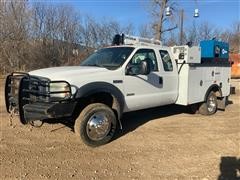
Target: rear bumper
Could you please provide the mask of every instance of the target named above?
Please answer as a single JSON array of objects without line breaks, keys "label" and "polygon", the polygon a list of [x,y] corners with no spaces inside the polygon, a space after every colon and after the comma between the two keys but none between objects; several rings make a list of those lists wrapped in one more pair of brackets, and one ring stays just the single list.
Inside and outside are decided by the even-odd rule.
[{"label": "rear bumper", "polygon": [[27,104],[23,106],[24,117],[25,121],[42,120],[52,118],[68,117],[72,115],[76,105],[76,102],[66,102],[62,103],[41,103]]}]

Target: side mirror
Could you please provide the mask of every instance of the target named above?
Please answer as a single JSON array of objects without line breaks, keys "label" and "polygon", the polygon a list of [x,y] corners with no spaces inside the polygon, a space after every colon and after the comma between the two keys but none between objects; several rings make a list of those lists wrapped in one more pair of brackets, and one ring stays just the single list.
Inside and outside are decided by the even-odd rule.
[{"label": "side mirror", "polygon": [[144,59],[146,60],[142,60],[140,64],[140,69],[141,67],[140,74],[144,75],[148,75],[149,74],[151,70],[150,69],[150,63],[148,59]]},{"label": "side mirror", "polygon": [[140,63],[136,64],[130,64],[127,66],[125,74],[128,75],[147,75],[149,74],[151,70],[150,69],[150,64],[149,60],[145,59],[147,60],[142,60]]}]

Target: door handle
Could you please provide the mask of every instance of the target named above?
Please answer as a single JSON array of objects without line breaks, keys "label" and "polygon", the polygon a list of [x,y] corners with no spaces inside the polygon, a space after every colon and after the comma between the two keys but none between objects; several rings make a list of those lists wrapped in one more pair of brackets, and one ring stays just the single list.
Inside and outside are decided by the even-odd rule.
[{"label": "door handle", "polygon": [[159,77],[159,84],[161,84],[162,86],[163,82],[163,78],[161,77]]}]

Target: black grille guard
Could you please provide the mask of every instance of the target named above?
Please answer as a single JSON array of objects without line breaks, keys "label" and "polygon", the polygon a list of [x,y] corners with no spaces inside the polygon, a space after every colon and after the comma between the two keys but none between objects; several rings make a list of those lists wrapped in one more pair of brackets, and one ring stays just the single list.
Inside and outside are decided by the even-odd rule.
[{"label": "black grille guard", "polygon": [[[23,110],[24,105],[28,104],[39,103],[53,103],[70,100],[72,96],[71,87],[69,83],[65,81],[52,81],[46,78],[29,75],[28,73],[18,72],[13,72],[13,73],[7,76],[5,86],[5,100],[6,110],[10,113],[12,108],[16,108],[14,109],[19,112],[20,120],[23,124],[27,123],[24,117],[24,108]],[[69,86],[69,90],[59,91],[50,92],[50,84],[52,84],[53,83],[65,83]],[[51,94],[59,94],[62,93],[66,93],[68,94],[67,98],[51,98]]]}]

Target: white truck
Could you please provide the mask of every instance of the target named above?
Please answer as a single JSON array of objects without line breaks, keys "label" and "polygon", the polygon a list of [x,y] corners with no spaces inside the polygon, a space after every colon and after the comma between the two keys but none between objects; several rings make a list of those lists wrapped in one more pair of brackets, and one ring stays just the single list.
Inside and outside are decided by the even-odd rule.
[{"label": "white truck", "polygon": [[6,80],[5,93],[6,108],[9,113],[17,112],[23,124],[36,124],[47,119],[72,117],[75,121],[74,130],[77,135],[82,139],[84,143],[90,146],[99,146],[108,143],[113,137],[118,127],[122,128],[121,119],[123,113],[143,109],[171,104],[176,104],[193,107],[200,113],[204,115],[211,115],[215,113],[218,108],[224,109],[226,97],[230,94],[230,63],[226,60],[216,60],[223,51],[219,51],[219,47],[215,48],[215,57],[212,61],[201,58],[201,48],[198,46],[191,47],[186,45],[182,46],[166,47],[162,45],[160,41],[130,36],[117,35],[114,39],[114,45],[98,50],[90,56],[78,66],[62,67],[55,67],[37,70],[26,73],[15,72],[9,75]]}]

